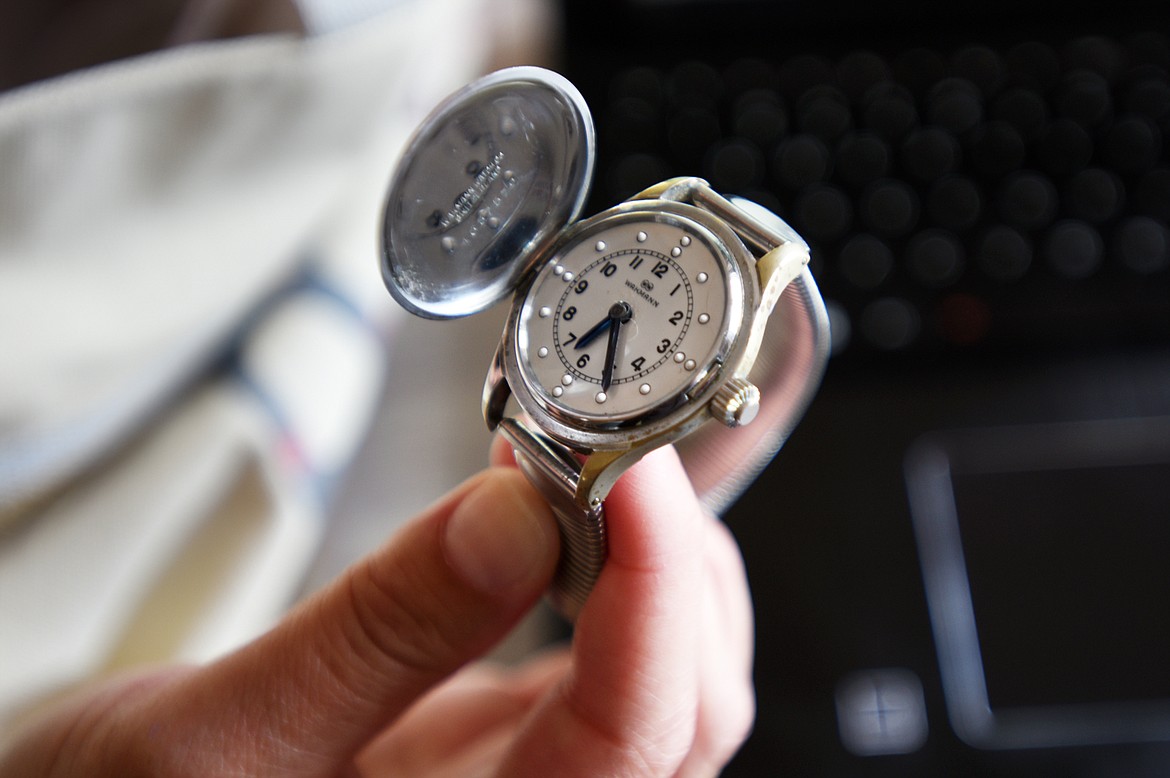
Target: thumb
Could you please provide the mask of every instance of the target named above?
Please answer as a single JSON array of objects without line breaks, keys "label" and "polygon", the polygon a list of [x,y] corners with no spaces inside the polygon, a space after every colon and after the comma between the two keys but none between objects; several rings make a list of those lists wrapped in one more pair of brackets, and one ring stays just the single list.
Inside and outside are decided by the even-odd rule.
[{"label": "thumb", "polygon": [[498,641],[538,599],[550,581],[559,551],[556,524],[548,508],[518,471],[498,467],[478,475],[399,532],[391,542],[300,607],[271,632],[232,655],[181,679],[156,700],[190,744],[190,725],[214,740],[206,744],[220,764],[253,766],[245,772],[290,775],[331,774],[429,688]]}]

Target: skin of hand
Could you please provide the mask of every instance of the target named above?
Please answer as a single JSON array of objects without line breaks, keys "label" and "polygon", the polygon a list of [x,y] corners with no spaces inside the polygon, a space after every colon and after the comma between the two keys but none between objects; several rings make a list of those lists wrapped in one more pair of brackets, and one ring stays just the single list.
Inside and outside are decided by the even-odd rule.
[{"label": "skin of hand", "polygon": [[147,670],[79,692],[28,725],[0,758],[0,776],[380,776],[714,776],[740,746],[753,723],[752,614],[741,558],[728,530],[702,510],[672,449],[655,451],[623,477],[607,501],[610,558],[577,621],[571,647],[543,654],[514,669],[471,663],[508,632],[536,602],[550,581],[559,549],[555,520],[542,500],[517,470],[505,445],[494,446],[493,467],[466,482],[254,642],[208,665]]}]

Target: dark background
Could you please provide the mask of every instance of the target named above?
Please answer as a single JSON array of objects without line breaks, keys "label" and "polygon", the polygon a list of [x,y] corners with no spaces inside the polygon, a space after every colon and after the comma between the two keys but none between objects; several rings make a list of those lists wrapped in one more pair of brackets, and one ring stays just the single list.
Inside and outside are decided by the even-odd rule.
[{"label": "dark background", "polygon": [[[726,775],[911,776],[1137,776],[1170,774],[1170,744],[1163,742],[1002,750],[964,744],[949,723],[906,488],[905,458],[914,441],[936,431],[1170,415],[1170,275],[1165,228],[1170,215],[1170,169],[1164,136],[1170,129],[1168,12],[1154,3],[910,2],[782,2],[566,2],[563,72],[583,90],[597,120],[600,164],[589,211],[595,212],[666,176],[701,175],[725,192],[754,198],[786,217],[813,245],[813,268],[833,318],[835,349],[823,387],[799,428],[767,471],[725,517],[744,549],[756,605],[758,718],[754,733]],[[1170,519],[1170,466],[1164,460],[1136,480],[1129,475],[1082,484],[1076,473],[964,482],[960,513],[968,565],[985,583],[978,606],[981,633],[1002,622],[988,676],[995,702],[1121,700],[1136,689],[1165,698],[1167,674],[1155,678],[1167,644],[1163,617],[1170,581],[1148,572],[1170,553],[1163,520]],[[909,669],[922,684],[930,733],[922,747],[905,754],[860,757],[844,747],[838,731],[835,691],[849,673],[878,668]],[[1099,662],[1089,650],[1096,615],[1112,612],[1122,624],[1155,626],[1119,640],[1122,656]],[[1011,621],[1006,604],[1041,585],[1052,601],[1034,626]],[[908,223],[891,226],[899,212],[875,205],[879,188],[910,194]],[[887,109],[882,92],[908,98],[914,112],[903,128]],[[1061,612],[1081,612],[1086,589],[1099,595],[1075,636]],[[958,180],[975,204],[939,195]],[[1146,506],[1137,518],[1108,491]],[[1022,682],[1042,663],[1048,678],[1029,687]],[[1020,183],[1029,176],[1049,188],[1037,195]],[[1044,555],[1055,564],[1031,569],[1028,555]],[[1095,560],[1092,567],[1068,562],[1077,552]],[[1038,103],[1043,111],[1031,127],[1027,109]]]}]

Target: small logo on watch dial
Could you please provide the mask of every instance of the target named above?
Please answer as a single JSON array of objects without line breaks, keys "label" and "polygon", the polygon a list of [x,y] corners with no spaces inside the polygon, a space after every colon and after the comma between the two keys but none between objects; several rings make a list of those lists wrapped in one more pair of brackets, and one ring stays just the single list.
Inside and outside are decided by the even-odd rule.
[{"label": "small logo on watch dial", "polygon": [[659,302],[646,290],[653,289],[653,285],[650,281],[643,280],[640,285],[636,285],[627,279],[624,283],[626,287],[633,291],[636,295],[644,300],[656,308],[659,307]]}]

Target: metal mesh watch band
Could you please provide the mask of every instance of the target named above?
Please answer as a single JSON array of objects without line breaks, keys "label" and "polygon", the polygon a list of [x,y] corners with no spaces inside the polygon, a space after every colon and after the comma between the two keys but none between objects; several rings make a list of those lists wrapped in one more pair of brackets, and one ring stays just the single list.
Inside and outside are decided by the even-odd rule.
[{"label": "metal mesh watch band", "polygon": [[[829,319],[814,279],[806,267],[800,269],[779,294],[748,379],[760,389],[760,410],[752,424],[731,429],[720,423],[707,423],[674,444],[705,508],[717,514],[730,505],[771,460],[798,422],[819,384],[829,354]],[[562,551],[549,597],[555,608],[572,620],[576,616],[600,574],[606,558],[606,530],[603,500],[595,495],[591,501],[580,493],[583,459],[566,446],[559,443],[519,416],[502,419],[499,429],[515,449],[519,466],[550,504],[560,526]],[[783,243],[803,242],[780,218],[749,201],[732,201],[722,198],[699,179],[683,179],[659,185],[638,197],[665,197],[682,200],[710,211],[725,221],[759,259]]]},{"label": "metal mesh watch band", "polygon": [[570,619],[575,618],[597,579],[604,564],[607,552],[606,527],[603,504],[583,505],[576,497],[581,472],[580,465],[565,447],[531,428],[519,418],[507,418],[502,421],[498,429],[514,448],[518,465],[547,501],[558,521],[561,541],[561,552],[548,597],[553,607]]}]

